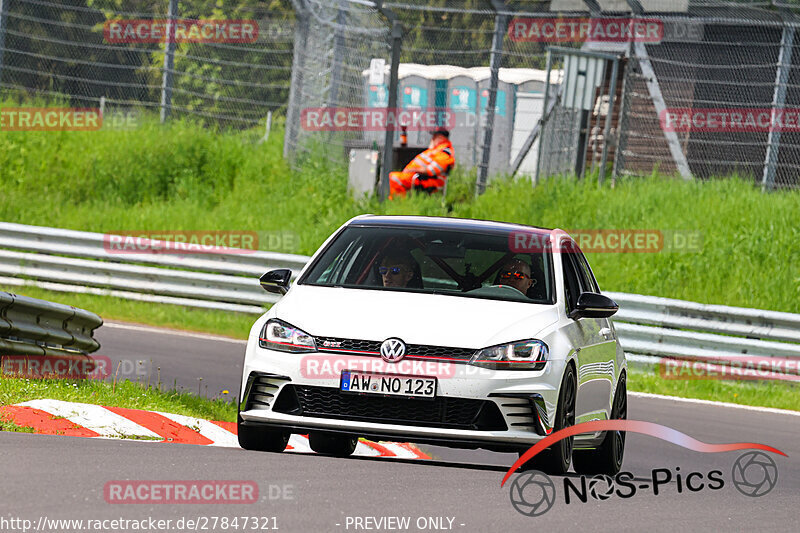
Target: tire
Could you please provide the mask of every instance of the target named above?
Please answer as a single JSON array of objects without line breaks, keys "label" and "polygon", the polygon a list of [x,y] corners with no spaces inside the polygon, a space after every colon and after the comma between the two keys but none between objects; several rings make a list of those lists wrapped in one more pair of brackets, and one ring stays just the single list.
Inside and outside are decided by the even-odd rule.
[{"label": "tire", "polygon": [[270,452],[279,453],[284,451],[288,443],[290,437],[290,433],[279,430],[268,429],[256,426],[244,426],[239,418],[237,425],[237,436],[240,447],[246,450]]},{"label": "tire", "polygon": [[[558,475],[566,474],[571,464],[574,436],[562,440],[536,455],[533,459],[527,462],[521,469],[525,470],[538,470],[547,474]],[[577,387],[577,383],[573,366],[569,364],[562,379],[556,413],[556,420],[554,426],[554,432],[575,424],[575,411]]]},{"label": "tire", "polygon": [[358,437],[327,433],[315,433],[313,432],[309,434],[309,446],[315,453],[340,457],[346,457],[352,455],[358,443]]},{"label": "tire", "polygon": [[[592,450],[576,450],[574,456],[574,466],[577,474],[594,475],[602,474],[613,476],[620,471],[624,457],[625,431],[607,431],[604,439],[598,447]],[[627,402],[626,379],[623,374],[620,378],[614,398],[611,415],[611,419],[627,419]]]}]

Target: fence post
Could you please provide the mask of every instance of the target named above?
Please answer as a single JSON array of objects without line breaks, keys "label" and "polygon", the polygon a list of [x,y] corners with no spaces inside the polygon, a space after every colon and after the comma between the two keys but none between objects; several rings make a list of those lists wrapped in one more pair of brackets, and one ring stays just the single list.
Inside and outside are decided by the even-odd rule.
[{"label": "fence post", "polygon": [[491,148],[497,99],[497,91],[500,66],[502,62],[503,46],[503,40],[508,28],[508,16],[503,12],[504,8],[502,3],[498,0],[491,0],[495,13],[495,25],[490,60],[490,84],[486,115],[486,122],[482,156],[476,186],[476,195],[480,195],[485,191],[491,154]]},{"label": "fence post", "polygon": [[298,108],[303,100],[304,86],[304,74],[307,52],[306,48],[308,39],[309,24],[307,8],[304,0],[293,0],[296,18],[295,37],[293,47],[293,56],[290,87],[286,115],[283,157],[289,159],[290,152],[296,149],[297,138],[300,125],[300,115]]},{"label": "fence post", "polygon": [[174,61],[175,39],[175,24],[178,13],[178,0],[169,0],[168,15],[168,28],[166,34],[164,67],[162,82],[160,120],[162,124],[168,119],[171,111],[172,98]]},{"label": "fence post", "polygon": [[343,4],[344,0],[338,0],[338,4],[336,20],[336,26],[334,32],[334,39],[331,70],[331,81],[328,100],[328,106],[337,106],[339,87],[341,83],[344,48],[344,28],[347,22],[346,12],[343,8]]},{"label": "fence post", "polygon": [[391,170],[393,150],[394,134],[394,121],[389,119],[393,113],[396,117],[397,100],[397,96],[399,81],[399,66],[402,41],[402,25],[396,18],[392,18],[391,47],[391,57],[388,108],[387,125],[384,142],[384,150],[381,169],[379,202],[383,202],[388,197],[390,189],[389,180],[389,174]]},{"label": "fence post", "polygon": [[[539,181],[545,146],[545,142],[544,135],[548,120],[548,116],[543,116],[542,123],[542,131],[540,135],[542,138],[539,144],[539,148],[537,156],[537,162],[533,185],[535,186]],[[549,100],[551,79],[552,61],[552,53],[548,48],[546,58],[546,75],[544,91],[543,109],[547,111]]]},{"label": "fence post", "polygon": [[[795,28],[784,21],[780,52],[779,52],[772,106],[772,113],[783,109],[785,103],[787,86],[791,68],[794,38]],[[762,190],[769,190],[774,187],[781,137],[781,131],[771,127],[769,133],[762,182]]]},{"label": "fence post", "polygon": [[611,122],[613,117],[616,94],[617,80],[619,64],[619,59],[614,59],[612,69],[609,93],[609,101],[606,122],[604,126],[603,143],[603,147],[598,181],[601,185],[604,182],[610,139]]},{"label": "fence post", "polygon": [[3,64],[3,59],[5,48],[5,39],[7,19],[6,12],[7,14],[7,6],[8,0],[0,0],[0,83],[2,82]]},{"label": "fence post", "polygon": [[633,40],[631,39],[628,44],[627,60],[624,68],[623,83],[621,91],[619,116],[620,116],[615,136],[615,156],[612,168],[611,186],[614,187],[621,168],[624,168],[624,152],[626,148],[627,140],[627,136],[623,137],[623,132],[627,131],[628,121],[628,114],[630,103],[629,87],[635,61],[633,50]]}]

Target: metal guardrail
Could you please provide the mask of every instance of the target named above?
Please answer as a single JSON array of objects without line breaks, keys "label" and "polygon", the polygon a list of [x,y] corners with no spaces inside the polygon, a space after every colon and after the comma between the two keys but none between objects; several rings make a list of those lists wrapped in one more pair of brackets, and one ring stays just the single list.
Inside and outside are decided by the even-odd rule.
[{"label": "metal guardrail", "polygon": [[620,305],[620,310],[614,320],[632,323],[674,328],[690,329],[753,338],[760,338],[800,343],[800,314],[718,305],[710,305],[666,298],[613,292],[606,292],[608,296],[616,300]]},{"label": "metal guardrail", "polygon": [[[208,253],[122,253],[109,249],[110,235],[104,234],[0,222],[0,284],[15,285],[28,284],[59,291],[94,293],[132,299],[250,313],[263,313],[263,304],[276,302],[278,297],[267,293],[259,286],[258,277],[265,272],[277,268],[289,268],[297,275],[308,260],[307,256],[230,248]],[[159,241],[149,241],[156,247]]]},{"label": "metal guardrail", "polygon": [[[750,375],[772,379],[787,379],[797,375],[800,362],[800,314],[718,305],[710,305],[673,299],[624,293],[608,292],[608,296],[616,300],[620,307],[614,322],[621,343],[633,364],[648,365],[664,365],[664,359],[706,363],[710,372],[718,371],[736,374],[730,370],[745,368],[751,371]],[[773,361],[766,366],[764,361]]]},{"label": "metal guardrail", "polygon": [[[108,235],[6,223],[0,223],[0,284],[33,285],[56,290],[104,294],[126,298],[250,313],[262,313],[264,304],[277,302],[277,297],[262,291],[257,278],[266,271],[277,268],[291,268],[296,276],[308,260],[307,256],[238,250],[196,254],[112,253],[107,250]],[[699,303],[642,295],[607,292],[621,306],[614,322],[622,345],[633,362],[653,363],[665,358],[727,363],[742,358],[800,358],[800,314],[795,314]]]},{"label": "metal guardrail", "polygon": [[95,351],[101,346],[93,337],[93,331],[102,325],[102,319],[94,313],[70,306],[4,292],[0,292],[0,354],[9,355],[42,356],[65,356],[84,355]]}]

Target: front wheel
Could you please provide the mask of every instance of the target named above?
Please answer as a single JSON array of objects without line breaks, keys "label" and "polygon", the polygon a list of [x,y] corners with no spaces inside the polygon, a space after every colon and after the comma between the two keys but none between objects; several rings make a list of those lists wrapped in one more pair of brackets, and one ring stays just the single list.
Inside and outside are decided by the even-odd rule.
[{"label": "front wheel", "polygon": [[[625,431],[607,431],[604,439],[598,447],[592,450],[576,450],[574,456],[575,471],[580,474],[591,475],[603,474],[613,476],[619,472],[622,466],[625,443]],[[610,419],[619,419],[623,420],[627,418],[627,403],[626,380],[623,374],[619,381],[615,395]]]},{"label": "front wheel", "polygon": [[256,426],[244,426],[240,418],[237,424],[237,436],[240,447],[247,450],[271,452],[283,452],[287,446],[290,436],[289,432],[264,428]]},{"label": "front wheel", "polygon": [[[526,470],[538,470],[548,474],[562,475],[568,472],[571,463],[574,437],[568,437],[559,441],[554,445],[539,453],[522,468]],[[568,365],[562,379],[556,413],[556,420],[554,426],[554,432],[575,424],[576,394],[577,386],[575,372],[572,365]]]},{"label": "front wheel", "polygon": [[353,454],[358,443],[358,437],[335,434],[313,432],[309,434],[309,444],[311,449],[316,453],[341,457],[346,457]]}]

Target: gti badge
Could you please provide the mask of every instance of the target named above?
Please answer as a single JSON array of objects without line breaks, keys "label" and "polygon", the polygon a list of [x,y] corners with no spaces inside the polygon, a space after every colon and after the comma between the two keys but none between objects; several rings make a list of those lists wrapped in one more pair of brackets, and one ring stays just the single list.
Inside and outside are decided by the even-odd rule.
[{"label": "gti badge", "polygon": [[395,338],[389,338],[382,342],[380,349],[380,352],[382,359],[390,363],[395,363],[400,361],[406,354],[406,345],[402,340]]}]

